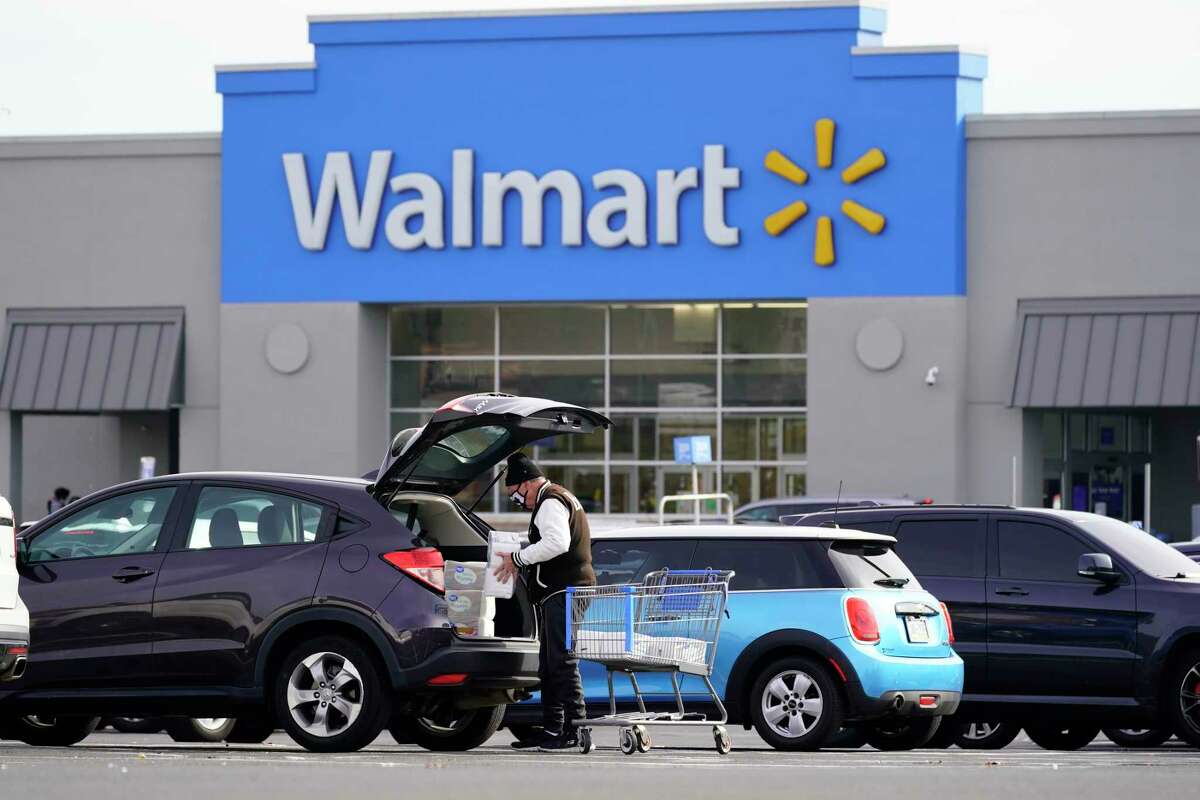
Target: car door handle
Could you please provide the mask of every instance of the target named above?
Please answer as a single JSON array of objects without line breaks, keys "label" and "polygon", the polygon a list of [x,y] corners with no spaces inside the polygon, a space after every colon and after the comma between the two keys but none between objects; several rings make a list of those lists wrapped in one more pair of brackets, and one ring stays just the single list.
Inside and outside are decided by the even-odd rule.
[{"label": "car door handle", "polygon": [[1026,596],[1030,593],[1020,587],[1010,587],[1006,589],[997,589],[994,594],[1008,596]]},{"label": "car door handle", "polygon": [[119,582],[126,583],[130,582],[154,575],[156,571],[138,567],[125,567],[113,574],[112,578]]}]

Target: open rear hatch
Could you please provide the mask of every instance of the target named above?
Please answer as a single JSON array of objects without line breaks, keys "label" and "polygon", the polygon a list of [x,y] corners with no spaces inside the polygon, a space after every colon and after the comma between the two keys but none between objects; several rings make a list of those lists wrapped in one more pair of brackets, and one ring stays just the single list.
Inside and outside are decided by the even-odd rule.
[{"label": "open rear hatch", "polygon": [[16,565],[16,552],[15,523],[12,510],[5,498],[0,497],[0,609],[11,609],[15,607],[17,598],[18,576]]},{"label": "open rear hatch", "polygon": [[[424,428],[403,430],[394,437],[379,469],[370,493],[415,536],[414,547],[435,547],[445,559],[459,561],[486,561],[488,528],[482,520],[460,507],[452,498],[517,451],[537,441],[564,434],[587,434],[610,427],[610,419],[586,408],[550,400],[492,393],[470,395],[451,401],[436,411]],[[533,612],[524,586],[519,582],[512,600],[496,600],[496,637],[533,637]]]}]

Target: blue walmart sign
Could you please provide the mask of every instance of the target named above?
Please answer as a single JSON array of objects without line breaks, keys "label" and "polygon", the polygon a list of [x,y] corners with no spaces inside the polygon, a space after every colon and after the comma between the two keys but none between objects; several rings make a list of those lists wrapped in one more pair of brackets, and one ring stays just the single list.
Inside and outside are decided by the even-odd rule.
[{"label": "blue walmart sign", "polygon": [[978,110],[985,60],[952,48],[888,50],[877,46],[884,26],[884,12],[852,3],[745,10],[722,9],[456,18],[314,18],[309,24],[317,65],[222,69],[217,75],[226,108],[223,150],[223,298],[226,302],[766,299],[814,296],[959,294],[965,292],[963,114]]}]

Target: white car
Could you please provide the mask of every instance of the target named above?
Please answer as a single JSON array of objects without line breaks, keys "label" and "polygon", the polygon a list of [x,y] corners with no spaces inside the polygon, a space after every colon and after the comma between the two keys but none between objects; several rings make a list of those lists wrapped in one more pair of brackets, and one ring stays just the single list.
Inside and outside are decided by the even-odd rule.
[{"label": "white car", "polygon": [[16,562],[16,549],[15,526],[11,504],[0,495],[0,682],[19,678],[24,673],[29,641],[29,614],[18,594],[19,581]]}]

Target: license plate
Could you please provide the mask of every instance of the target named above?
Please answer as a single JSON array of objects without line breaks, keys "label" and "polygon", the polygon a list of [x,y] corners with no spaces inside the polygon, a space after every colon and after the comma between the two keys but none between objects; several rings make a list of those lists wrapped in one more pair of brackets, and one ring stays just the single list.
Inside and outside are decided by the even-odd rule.
[{"label": "license plate", "polygon": [[918,616],[909,616],[904,618],[907,635],[910,642],[915,643],[928,643],[930,640],[928,626],[926,619]]}]

